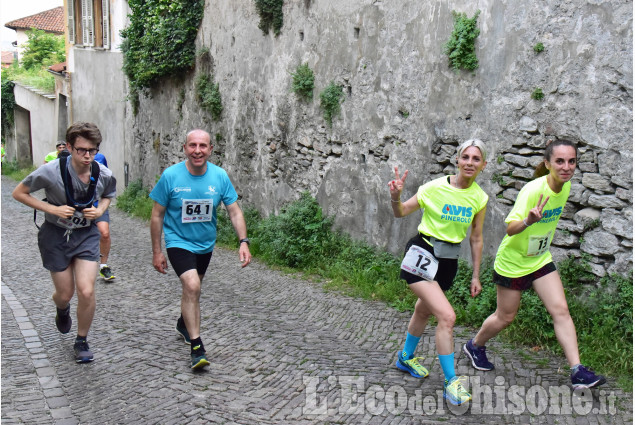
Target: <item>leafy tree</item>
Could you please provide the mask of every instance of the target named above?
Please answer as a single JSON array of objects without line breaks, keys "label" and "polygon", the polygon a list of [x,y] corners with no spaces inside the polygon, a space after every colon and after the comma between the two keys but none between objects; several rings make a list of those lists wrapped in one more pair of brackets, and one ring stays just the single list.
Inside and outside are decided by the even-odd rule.
[{"label": "leafy tree", "polygon": [[28,70],[40,67],[46,67],[56,63],[63,62],[66,60],[65,55],[65,44],[63,35],[54,35],[38,29],[32,29],[25,31],[28,37],[22,57],[22,66]]}]

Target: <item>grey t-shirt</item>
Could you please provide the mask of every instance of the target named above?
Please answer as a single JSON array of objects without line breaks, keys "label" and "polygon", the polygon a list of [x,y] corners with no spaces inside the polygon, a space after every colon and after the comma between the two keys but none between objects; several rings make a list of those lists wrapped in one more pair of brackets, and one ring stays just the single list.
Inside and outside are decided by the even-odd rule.
[{"label": "grey t-shirt", "polygon": [[[60,171],[60,161],[57,159],[41,166],[26,177],[22,182],[24,185],[28,186],[31,193],[44,188],[47,201],[52,204],[57,205],[66,205],[66,195],[63,182]],[[95,199],[98,200],[102,198],[114,198],[116,195],[116,180],[111,171],[103,165],[98,163],[100,168],[100,173],[96,188]],[[74,191],[73,195],[75,199],[82,199],[86,196],[89,186],[81,181],[71,164],[71,157],[67,158],[67,167],[72,180]],[[46,221],[58,225],[59,217],[46,213]]]}]

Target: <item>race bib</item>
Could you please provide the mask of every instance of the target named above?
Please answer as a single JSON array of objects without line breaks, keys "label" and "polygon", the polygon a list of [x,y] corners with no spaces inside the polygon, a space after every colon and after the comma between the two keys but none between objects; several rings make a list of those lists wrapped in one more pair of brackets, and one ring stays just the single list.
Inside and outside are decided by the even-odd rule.
[{"label": "race bib", "polygon": [[88,227],[93,221],[84,217],[83,213],[79,212],[80,211],[75,211],[73,215],[70,219],[62,218],[58,218],[57,223],[58,225],[67,229],[71,230],[79,228]]},{"label": "race bib", "polygon": [[212,220],[213,204],[213,200],[209,199],[183,199],[182,208],[182,223],[187,223],[206,222]]},{"label": "race bib", "polygon": [[412,245],[406,254],[401,264],[401,269],[407,272],[420,277],[425,280],[429,281],[433,281],[436,275],[438,268],[438,261],[431,253],[420,247],[415,245]]},{"label": "race bib", "polygon": [[528,241],[527,256],[533,257],[534,256],[540,256],[546,252],[549,248],[550,244],[550,237],[551,233],[544,235],[531,235]]}]

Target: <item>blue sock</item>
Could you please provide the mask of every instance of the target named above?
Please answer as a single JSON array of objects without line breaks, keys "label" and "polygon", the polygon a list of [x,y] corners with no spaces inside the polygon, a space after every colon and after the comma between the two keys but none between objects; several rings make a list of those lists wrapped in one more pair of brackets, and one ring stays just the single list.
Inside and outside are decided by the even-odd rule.
[{"label": "blue sock", "polygon": [[416,349],[416,347],[421,337],[416,337],[412,335],[407,332],[406,339],[403,351],[402,356],[406,359],[410,358],[414,353]]},{"label": "blue sock", "polygon": [[454,363],[454,353],[446,355],[438,355],[439,360],[445,377],[448,381],[456,376],[455,372]]}]

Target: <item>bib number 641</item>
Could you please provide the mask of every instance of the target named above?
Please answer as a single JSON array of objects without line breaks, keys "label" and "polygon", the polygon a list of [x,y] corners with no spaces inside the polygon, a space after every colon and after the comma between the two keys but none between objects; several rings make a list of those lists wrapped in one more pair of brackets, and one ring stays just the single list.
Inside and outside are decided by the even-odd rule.
[{"label": "bib number 641", "polygon": [[401,264],[401,269],[407,272],[420,277],[424,280],[433,281],[436,275],[438,268],[438,261],[431,253],[420,247],[415,245],[412,245],[404,257]]}]

